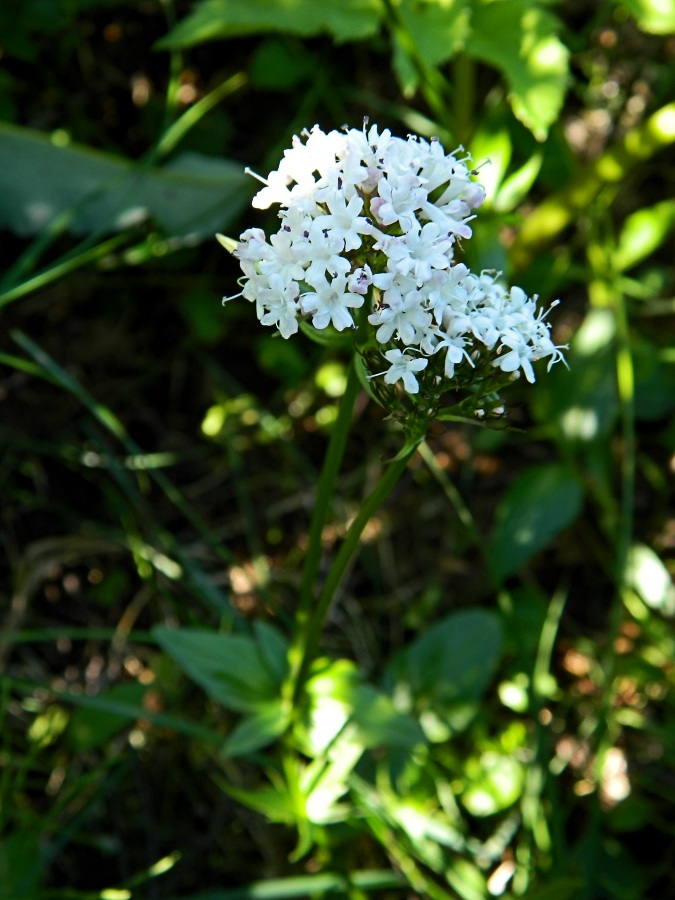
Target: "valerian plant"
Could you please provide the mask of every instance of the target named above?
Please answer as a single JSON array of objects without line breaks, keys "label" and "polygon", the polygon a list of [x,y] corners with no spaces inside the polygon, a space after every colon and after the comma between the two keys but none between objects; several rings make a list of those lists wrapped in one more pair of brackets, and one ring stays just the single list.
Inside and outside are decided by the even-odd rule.
[{"label": "valerian plant", "polygon": [[[463,148],[447,154],[438,139],[429,141],[414,135],[401,139],[365,120],[362,128],[325,132],[316,126],[293,139],[277,169],[264,178],[251,172],[265,185],[252,200],[256,209],[279,205],[280,229],[268,239],[262,228],[247,228],[237,242],[218,236],[239,261],[243,272],[240,292],[223,301],[242,297],[255,304],[258,319],[288,339],[301,330],[323,343],[339,342],[351,347],[353,363],[318,485],[283,694],[287,719],[300,701],[326,614],[365,527],[399,479],[434,419],[486,421],[505,414],[500,391],[522,373],[530,383],[535,380],[533,362],[548,358],[548,368],[565,357],[552,339],[545,312],[520,287],[504,287],[494,272],[473,273],[459,258],[463,241],[471,240],[473,220],[486,195]],[[404,444],[358,512],[323,584],[319,584],[322,529],[327,517],[359,383],[402,425]]]}]

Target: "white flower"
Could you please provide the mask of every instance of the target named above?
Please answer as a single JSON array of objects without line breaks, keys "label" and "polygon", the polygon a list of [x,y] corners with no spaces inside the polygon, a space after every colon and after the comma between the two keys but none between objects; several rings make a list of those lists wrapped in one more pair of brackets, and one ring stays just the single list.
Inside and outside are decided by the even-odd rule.
[{"label": "white flower", "polygon": [[[254,303],[261,323],[277,327],[284,339],[297,332],[299,315],[310,317],[313,328],[343,331],[354,326],[353,310],[364,307],[370,333],[359,335],[359,350],[366,356],[378,344],[390,367],[380,374],[388,386],[401,382],[408,393],[419,394],[418,373],[429,368],[425,381],[438,400],[458,373],[485,379],[492,366],[507,374],[523,372],[528,381],[534,381],[533,361],[547,357],[550,366],[563,359],[563,348],[554,345],[544,310],[519,287],[505,288],[492,272],[473,273],[454,257],[462,239],[471,238],[470,224],[485,195],[466,159],[445,151],[437,139],[429,141],[410,135],[405,141],[364,122],[363,129],[324,132],[317,126],[295,137],[276,170],[268,175],[253,202],[255,207],[281,206],[279,230],[268,240],[261,228],[244,231],[234,252],[242,267],[241,296]],[[452,388],[466,386],[459,380]]]},{"label": "white flower", "polygon": [[393,384],[402,379],[405,390],[411,394],[419,393],[419,385],[414,373],[421,371],[428,365],[428,358],[415,358],[397,349],[393,349],[384,353],[385,358],[390,362],[391,366],[384,375],[384,379],[387,384]]},{"label": "white flower", "polygon": [[347,281],[345,275],[337,275],[330,283],[324,277],[313,285],[316,291],[303,294],[300,301],[303,313],[312,314],[312,323],[316,329],[325,329],[331,322],[338,332],[354,325],[353,319],[347,308],[360,308],[364,302],[363,296],[346,291]]}]

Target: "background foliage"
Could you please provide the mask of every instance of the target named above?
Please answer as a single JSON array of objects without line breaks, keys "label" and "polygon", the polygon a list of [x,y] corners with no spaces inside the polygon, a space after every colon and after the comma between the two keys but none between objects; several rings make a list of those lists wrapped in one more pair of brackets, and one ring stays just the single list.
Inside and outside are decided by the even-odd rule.
[{"label": "background foliage", "polygon": [[[675,385],[674,271],[675,8],[670,0],[339,0],[141,0],[29,0],[0,6],[0,226],[3,230],[0,353],[1,594],[0,898],[63,898],[408,897],[661,898],[673,895],[675,711],[673,704]],[[467,256],[473,269],[495,268],[547,302],[560,296],[554,324],[556,343],[570,342],[569,364],[511,390],[507,427],[491,430],[440,424],[415,456],[395,493],[365,530],[361,549],[332,611],[301,707],[289,718],[280,698],[316,479],[346,380],[346,360],[335,349],[273,337],[242,300],[221,306],[239,273],[212,237],[273,221],[247,207],[257,185],[242,172],[246,164],[265,175],[303,127],[359,126],[363,115],[401,135],[411,131],[470,149],[489,196]],[[396,431],[364,394],[360,398],[323,545],[322,577],[362,499],[399,447]]]}]

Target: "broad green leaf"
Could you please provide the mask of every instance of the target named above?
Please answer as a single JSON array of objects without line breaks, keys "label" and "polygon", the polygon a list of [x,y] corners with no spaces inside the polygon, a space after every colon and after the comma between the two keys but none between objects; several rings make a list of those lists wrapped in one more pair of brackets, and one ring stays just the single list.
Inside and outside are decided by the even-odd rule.
[{"label": "broad green leaf", "polygon": [[407,710],[416,706],[422,710],[432,709],[442,714],[450,704],[469,704],[479,699],[487,688],[497,667],[501,655],[502,627],[499,616],[487,610],[463,610],[451,614],[431,627],[393,660],[387,670],[387,682],[394,683],[394,699],[397,706]]},{"label": "broad green leaf", "polygon": [[242,712],[256,712],[278,696],[279,682],[270,675],[254,639],[249,637],[219,634],[202,630],[155,627],[152,632],[160,646],[174,659],[184,672],[205,690],[209,696],[227,708]]},{"label": "broad green leaf", "polygon": [[394,54],[393,67],[404,94],[411,94],[420,82],[420,75],[411,58],[410,49],[404,44],[411,40],[417,53],[426,66],[439,66],[451,59],[463,46],[468,34],[470,15],[470,0],[403,0],[396,6],[405,35],[394,33]]},{"label": "broad green leaf", "polygon": [[69,229],[76,234],[119,230],[151,217],[168,235],[210,237],[235,217],[250,195],[249,180],[239,164],[193,153],[179,155],[161,169],[144,167],[115,155],[74,145],[58,146],[47,135],[30,129],[0,123],[0,228],[7,228],[22,236],[42,232],[61,215],[70,215]]},{"label": "broad green leaf", "polygon": [[[129,716],[111,713],[108,709],[81,707],[73,711],[66,734],[67,742],[77,753],[100,747],[112,738],[117,732],[130,725],[133,720]],[[98,695],[102,699],[134,705],[137,709],[137,718],[142,717],[144,712],[141,703],[147,687],[141,684],[135,682],[127,684],[117,684]]]},{"label": "broad green leaf", "polygon": [[629,216],[624,223],[614,255],[614,266],[621,271],[627,270],[642,261],[662,245],[675,226],[675,200],[667,200],[650,207],[641,209]]},{"label": "broad green leaf", "polygon": [[557,36],[559,25],[558,19],[532,0],[475,0],[470,33],[464,52],[500,70],[509,88],[509,101],[517,118],[540,140],[544,140],[551,124],[557,121],[563,102],[569,75],[568,62],[569,52]]},{"label": "broad green leaf", "polygon": [[575,474],[564,466],[556,464],[548,464],[533,468],[523,473],[512,485],[498,508],[496,522],[487,549],[487,556],[493,577],[499,583],[515,572],[576,519],[581,509],[583,493],[581,484]]},{"label": "broad green leaf", "polygon": [[675,0],[621,0],[621,5],[627,7],[636,20],[640,29],[648,33],[668,35],[675,32]]},{"label": "broad green leaf", "polygon": [[226,741],[223,748],[223,753],[230,757],[246,755],[266,746],[286,731],[290,721],[290,712],[282,708],[281,701],[274,701],[259,708],[257,712],[239,722]]},{"label": "broad green leaf", "polygon": [[160,49],[171,49],[193,45],[216,39],[232,38],[272,31],[294,34],[304,37],[327,33],[338,42],[361,39],[374,35],[378,29],[383,7],[381,0],[321,0],[320,4],[312,0],[230,0],[200,0],[189,15],[178,23],[156,46]]}]

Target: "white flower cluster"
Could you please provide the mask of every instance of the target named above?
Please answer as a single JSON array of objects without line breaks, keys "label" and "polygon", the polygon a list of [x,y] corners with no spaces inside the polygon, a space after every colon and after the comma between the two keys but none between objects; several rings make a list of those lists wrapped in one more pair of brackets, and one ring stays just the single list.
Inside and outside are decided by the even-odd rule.
[{"label": "white flower cluster", "polygon": [[401,380],[409,395],[419,392],[418,374],[429,367],[427,383],[454,378],[456,366],[474,367],[485,360],[505,373],[524,373],[528,381],[534,382],[533,361],[547,356],[550,365],[563,358],[559,348],[553,345],[545,317],[519,287],[505,289],[490,273],[474,274],[453,256],[459,239],[470,239],[472,212],[482,204],[485,190],[472,179],[475,174],[455,153],[446,154],[439,141],[410,136],[405,141],[364,122],[364,129],[324,132],[317,126],[294,140],[277,169],[268,176],[252,204],[260,209],[279,203],[281,226],[268,242],[261,228],[245,230],[234,252],[246,277],[240,295],[255,303],[260,323],[276,327],[285,339],[298,331],[298,319],[311,319],[313,328],[344,330],[368,323],[373,327],[375,345],[390,367],[380,373],[389,386]]}]

